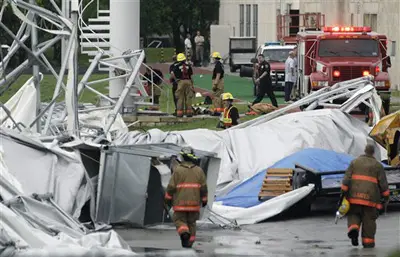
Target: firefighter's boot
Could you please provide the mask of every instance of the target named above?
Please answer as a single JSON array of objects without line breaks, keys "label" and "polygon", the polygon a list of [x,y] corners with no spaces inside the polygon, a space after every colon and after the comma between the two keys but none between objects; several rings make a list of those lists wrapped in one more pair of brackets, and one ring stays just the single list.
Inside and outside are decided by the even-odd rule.
[{"label": "firefighter's boot", "polygon": [[180,235],[182,246],[182,247],[186,248],[190,248],[191,247],[190,244],[189,239],[190,241],[190,234],[186,232],[185,232]]},{"label": "firefighter's boot", "polygon": [[359,235],[357,234],[359,234],[357,230],[356,229],[352,229],[354,230],[350,230],[348,233],[348,237],[351,239],[351,242],[353,246],[357,246],[359,245],[358,238]]}]

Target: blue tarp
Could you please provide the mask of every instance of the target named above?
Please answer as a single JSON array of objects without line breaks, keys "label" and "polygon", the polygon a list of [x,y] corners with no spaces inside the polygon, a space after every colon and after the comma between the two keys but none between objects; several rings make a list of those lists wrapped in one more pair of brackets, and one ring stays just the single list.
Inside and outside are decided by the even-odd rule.
[{"label": "blue tarp", "polygon": [[[222,201],[224,205],[238,207],[243,207],[245,208],[255,206],[261,203],[258,199],[258,195],[260,191],[266,172],[268,168],[294,168],[296,163],[312,169],[321,173],[325,172],[334,171],[346,170],[351,162],[354,158],[349,155],[328,150],[313,148],[308,148],[293,154],[277,162],[266,169],[261,171],[249,179],[233,188],[229,193],[222,197],[215,199],[218,201]],[[337,178],[342,178],[343,174],[338,175],[329,175],[324,177]]]}]

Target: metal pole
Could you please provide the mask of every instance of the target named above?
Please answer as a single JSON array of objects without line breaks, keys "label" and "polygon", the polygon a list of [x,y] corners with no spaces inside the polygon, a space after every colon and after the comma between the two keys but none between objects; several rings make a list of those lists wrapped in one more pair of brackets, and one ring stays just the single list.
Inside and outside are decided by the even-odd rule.
[{"label": "metal pole", "polygon": [[[80,139],[79,113],[78,115],[78,69],[79,71],[78,64],[79,66],[78,59],[78,48],[79,44],[78,37],[78,29],[74,29],[71,35],[71,39],[75,41],[73,54],[72,58],[73,62],[73,97],[72,102],[74,114],[73,113],[74,118],[73,123],[73,132],[76,137]],[[75,28],[78,28],[79,24],[78,23],[79,0],[71,0],[71,20]]]},{"label": "metal pole", "polygon": [[141,52],[135,67],[131,74],[128,81],[127,81],[123,90],[120,97],[117,102],[107,121],[105,129],[104,128],[104,135],[101,136],[97,137],[94,143],[99,143],[103,138],[105,134],[106,136],[107,135],[116,118],[116,116],[120,110],[126,97],[135,81],[136,78],[139,72],[140,66],[144,59],[145,55],[143,50],[140,50]]},{"label": "metal pole", "polygon": [[[41,94],[39,76],[39,67],[37,64],[33,64],[33,83],[36,89],[36,115],[40,115],[41,99]],[[37,52],[38,36],[38,32],[36,27],[32,25],[31,30],[31,47],[33,52]],[[36,128],[38,133],[41,133],[41,126],[40,122],[36,122]],[[32,21],[36,26],[36,14],[33,14]],[[37,1],[33,0],[30,0],[30,4],[35,5]]]},{"label": "metal pole", "polygon": [[[68,43],[67,53],[62,63],[61,68],[59,72],[59,77],[57,81],[56,87],[53,95],[53,99],[56,98],[60,89],[62,81],[63,80],[68,61],[68,58],[71,53],[74,44],[74,38],[71,36],[69,39],[69,45]],[[54,105],[52,105],[49,111],[48,118],[47,118],[43,133],[46,134],[50,125],[51,120],[54,108]],[[76,26],[74,26],[71,35],[74,35],[76,32]]]}]

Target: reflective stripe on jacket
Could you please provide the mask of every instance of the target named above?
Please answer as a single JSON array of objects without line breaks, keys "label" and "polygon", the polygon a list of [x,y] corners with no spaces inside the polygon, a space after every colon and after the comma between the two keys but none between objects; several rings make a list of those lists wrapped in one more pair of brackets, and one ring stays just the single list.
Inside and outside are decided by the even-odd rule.
[{"label": "reflective stripe on jacket", "polygon": [[196,212],[200,211],[200,209],[202,202],[207,202],[207,191],[206,178],[203,170],[198,166],[190,162],[183,162],[173,168],[173,173],[166,191],[165,198],[168,200],[172,200],[173,210],[175,211]]},{"label": "reflective stripe on jacket", "polygon": [[351,162],[351,163],[345,174],[341,187],[342,191],[346,193],[348,201],[353,204],[375,207],[379,209],[382,209],[381,198],[385,198],[389,197],[390,192],[389,190],[385,171],[381,163],[379,162],[372,156],[362,155]]},{"label": "reflective stripe on jacket", "polygon": [[223,124],[225,128],[231,127],[232,125],[232,120],[230,114],[230,112],[233,106],[228,107],[230,108],[224,108],[224,110],[222,114],[221,115],[220,120]]}]

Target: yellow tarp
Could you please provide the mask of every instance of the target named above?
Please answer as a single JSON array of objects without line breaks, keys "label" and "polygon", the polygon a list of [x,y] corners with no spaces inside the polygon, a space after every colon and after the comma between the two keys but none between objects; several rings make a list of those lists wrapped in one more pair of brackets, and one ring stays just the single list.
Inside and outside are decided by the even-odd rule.
[{"label": "yellow tarp", "polygon": [[382,118],[374,127],[371,131],[369,135],[377,142],[381,145],[386,148],[386,140],[389,140],[389,144],[393,143],[395,132],[400,129],[400,111],[396,111],[398,112],[393,113]]}]

